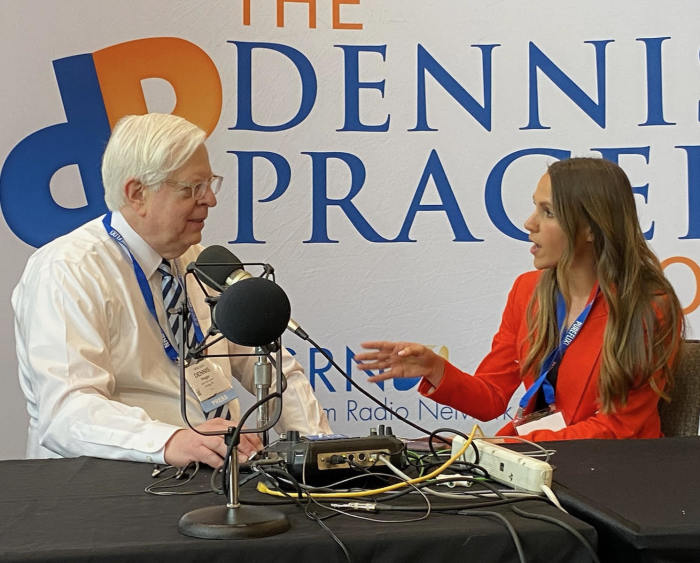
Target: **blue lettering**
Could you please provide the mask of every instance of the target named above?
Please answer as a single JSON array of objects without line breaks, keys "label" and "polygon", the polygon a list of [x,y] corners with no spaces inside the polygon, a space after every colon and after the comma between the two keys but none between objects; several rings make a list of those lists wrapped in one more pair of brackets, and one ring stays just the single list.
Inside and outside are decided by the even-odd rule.
[{"label": "blue lettering", "polygon": [[383,404],[375,407],[367,406],[358,407],[358,402],[352,399],[347,400],[347,420],[361,421],[365,422],[374,420],[379,421],[394,420],[394,413],[401,417],[406,418],[410,415],[408,410],[405,406],[394,407],[392,402],[388,402],[384,397]]},{"label": "blue lettering", "polygon": [[685,150],[687,156],[688,184],[688,233],[679,239],[696,239],[700,238],[700,146],[686,146],[681,145],[674,147]]},{"label": "blue lettering", "polygon": [[392,380],[394,387],[397,391],[407,391],[413,388],[418,385],[421,379],[419,376],[414,378],[396,378]]},{"label": "blue lettering", "polygon": [[337,131],[363,131],[386,132],[389,128],[390,116],[384,123],[375,125],[365,125],[360,121],[359,100],[360,89],[378,89],[383,99],[385,81],[373,82],[360,82],[359,77],[359,52],[375,52],[381,54],[382,60],[386,61],[386,45],[378,46],[343,45],[334,45],[344,50],[345,70],[345,118],[343,128]]},{"label": "blue lettering", "polygon": [[516,151],[502,158],[493,168],[489,174],[485,188],[485,200],[487,212],[494,225],[502,232],[513,239],[527,241],[529,235],[515,226],[507,215],[503,205],[502,192],[503,177],[507,169],[513,162],[522,157],[532,155],[539,155],[548,156],[558,159],[564,159],[570,157],[570,151],[547,148],[535,148]]},{"label": "blue lettering", "polygon": [[[410,230],[416,215],[420,211],[441,211],[445,212],[455,235],[454,242],[474,242],[483,240],[474,237],[470,232],[465,222],[455,196],[453,192],[446,174],[436,151],[432,149],[429,158],[399,234],[394,242],[417,242],[410,238]],[[420,204],[431,176],[434,181],[442,203],[441,205]]]},{"label": "blue lettering", "polygon": [[350,399],[347,402],[347,420],[351,419],[355,421],[359,421],[356,415],[355,414],[355,409],[356,411],[358,405],[357,401]]},{"label": "blue lettering", "polygon": [[[298,50],[284,44],[271,43],[227,41],[236,45],[238,58],[237,69],[238,86],[237,91],[237,122],[230,130],[269,131],[283,131],[294,127],[302,122],[310,113],[315,103],[317,91],[317,79],[312,65],[308,59]],[[295,116],[285,123],[277,125],[265,125],[256,123],[253,118],[252,111],[252,49],[266,49],[275,51],[285,56],[294,64],[301,79],[301,98],[299,108]]]},{"label": "blue lettering", "polygon": [[[312,158],[313,193],[312,214],[312,233],[311,238],[302,242],[309,243],[337,243],[337,240],[332,240],[328,237],[327,210],[328,206],[337,206],[342,210],[355,228],[365,239],[374,242],[391,242],[382,237],[374,230],[351,201],[359,192],[365,181],[366,173],[363,163],[358,157],[350,153],[338,152],[303,152]],[[329,198],[327,194],[327,163],[330,158],[338,159],[348,165],[351,173],[351,185],[348,195],[339,199]]]},{"label": "blue lettering", "polygon": [[420,421],[423,417],[425,411],[436,420],[438,419],[438,404],[432,401],[428,403],[425,402],[421,399],[419,399],[418,408],[418,418]]},{"label": "blue lettering", "polygon": [[268,197],[258,200],[261,203],[272,201],[278,198],[285,192],[289,185],[291,177],[291,169],[289,164],[283,156],[274,152],[262,151],[226,151],[237,156],[238,162],[238,231],[236,239],[228,243],[262,243],[266,241],[258,240],[254,237],[253,224],[253,191],[254,187],[253,174],[254,158],[259,157],[268,161],[273,165],[277,178],[277,182],[273,191]]},{"label": "blue lettering", "polygon": [[409,131],[437,131],[428,125],[427,118],[426,86],[425,75],[426,71],[443,87],[445,91],[467,111],[487,131],[491,131],[492,79],[492,50],[500,44],[470,45],[481,50],[482,58],[483,92],[484,106],[480,105],[437,61],[422,45],[418,43],[417,50],[417,125]]},{"label": "blue lettering", "polygon": [[662,61],[661,52],[662,42],[671,37],[659,37],[655,38],[637,38],[636,40],[644,43],[646,48],[647,99],[647,121],[639,124],[640,126],[659,125],[674,125],[676,123],[666,122],[663,115],[663,92]]},{"label": "blue lettering", "polygon": [[529,43],[529,111],[530,119],[528,125],[519,129],[549,129],[551,128],[540,123],[539,113],[538,70],[542,71],[560,90],[597,124],[602,128],[605,128],[606,120],[606,95],[605,50],[607,44],[614,40],[585,41],[595,47],[597,90],[598,103],[596,103],[580,88],[533,43]]},{"label": "blue lettering", "polygon": [[[325,374],[328,372],[332,365],[319,350],[315,348],[310,348],[309,369],[309,378],[312,389],[316,390],[316,376],[318,376],[325,385],[328,391],[335,392],[335,387],[330,383]],[[316,367],[316,360],[317,356],[321,356],[326,362],[325,366],[321,367]],[[332,355],[330,351],[324,348],[323,350],[332,358]]]}]

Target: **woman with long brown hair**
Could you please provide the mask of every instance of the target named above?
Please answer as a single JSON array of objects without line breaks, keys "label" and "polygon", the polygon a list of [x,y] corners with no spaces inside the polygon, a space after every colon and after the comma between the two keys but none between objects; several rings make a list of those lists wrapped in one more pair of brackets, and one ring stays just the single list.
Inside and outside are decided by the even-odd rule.
[{"label": "woman with long brown hair", "polygon": [[377,341],[362,344],[371,351],[356,355],[361,370],[384,370],[369,382],[399,377],[422,377],[419,392],[483,421],[501,416],[522,381],[526,388],[516,418],[498,432],[502,435],[520,434],[534,440],[590,438],[648,438],[661,436],[657,403],[671,384],[684,332],[684,320],[678,298],[641,233],[630,181],[619,166],[604,159],[574,158],[553,163],[539,182],[533,195],[534,211],[523,225],[529,231],[535,270],[519,276],[511,289],[499,329],[493,339],[491,350],[473,375],[461,371],[425,346],[414,343]]}]

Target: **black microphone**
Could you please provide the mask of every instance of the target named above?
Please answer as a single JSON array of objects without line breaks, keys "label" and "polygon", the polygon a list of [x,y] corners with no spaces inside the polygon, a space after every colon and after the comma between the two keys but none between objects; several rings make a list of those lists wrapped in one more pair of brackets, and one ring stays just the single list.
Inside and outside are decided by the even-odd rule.
[{"label": "black microphone", "polygon": [[264,278],[249,277],[239,281],[224,290],[213,309],[212,317],[216,328],[229,340],[242,346],[267,346],[281,336],[290,321],[291,306],[286,294],[275,282]]},{"label": "black microphone", "polygon": [[[244,269],[240,260],[225,247],[218,245],[213,245],[204,249],[199,255],[194,264],[194,269],[198,270],[204,283],[216,291],[225,292],[239,282],[246,279],[253,279],[252,275]],[[293,319],[289,318],[287,328],[301,338],[307,341],[308,335],[300,325]]]},{"label": "black microphone", "polygon": [[245,271],[240,261],[234,254],[224,247],[219,245],[213,245],[204,249],[197,258],[194,264],[197,270],[204,273],[202,281],[213,289],[220,292],[242,279],[252,278],[251,274]]}]

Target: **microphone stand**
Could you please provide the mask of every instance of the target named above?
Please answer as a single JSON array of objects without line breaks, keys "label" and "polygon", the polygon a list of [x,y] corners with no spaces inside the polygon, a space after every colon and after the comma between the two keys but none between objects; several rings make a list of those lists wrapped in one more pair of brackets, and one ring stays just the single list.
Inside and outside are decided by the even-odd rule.
[{"label": "microphone stand", "polygon": [[[178,529],[183,535],[206,539],[241,539],[271,536],[287,531],[291,527],[287,517],[284,513],[262,506],[241,506],[239,495],[239,472],[237,447],[239,442],[242,425],[255,407],[267,406],[267,400],[275,395],[261,397],[263,390],[259,389],[257,394],[258,402],[245,413],[239,422],[239,427],[231,426],[225,431],[202,432],[193,427],[187,416],[185,366],[186,348],[186,337],[182,337],[179,347],[180,395],[181,414],[188,427],[202,435],[223,435],[227,446],[227,458],[224,468],[228,462],[228,493],[225,505],[209,506],[193,510],[183,515],[178,522]],[[280,417],[282,402],[281,339],[277,338],[276,364],[277,392],[279,396],[273,419],[275,421]],[[183,281],[184,302],[180,311],[183,333],[187,336],[187,327],[190,321],[186,285],[186,280]],[[262,366],[261,371],[266,371],[270,379],[265,390],[266,394],[271,382],[271,372],[269,361],[265,355],[266,367]],[[263,432],[265,436],[272,425],[266,422],[250,432]],[[258,355],[261,365],[261,354],[265,354],[262,347],[256,347],[254,355]],[[265,417],[269,413],[265,410]]]},{"label": "microphone stand", "polygon": [[[257,427],[265,427],[269,421],[269,403],[262,400],[268,396],[271,383],[271,365],[264,348],[259,346],[255,348],[255,353],[258,358],[254,367],[254,383],[256,390],[256,399],[259,405],[257,411]],[[268,435],[266,431],[263,434],[263,446],[268,446]]]}]

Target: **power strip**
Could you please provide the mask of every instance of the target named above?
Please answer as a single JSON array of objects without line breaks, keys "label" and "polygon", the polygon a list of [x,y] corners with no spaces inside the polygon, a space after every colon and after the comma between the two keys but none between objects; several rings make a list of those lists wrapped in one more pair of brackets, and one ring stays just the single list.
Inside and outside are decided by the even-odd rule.
[{"label": "power strip", "polygon": [[[517,452],[482,439],[474,439],[473,441],[479,452],[479,465],[487,470],[492,479],[516,489],[538,494],[542,494],[542,485],[551,486],[553,469],[551,465],[545,462]],[[463,437],[455,435],[452,442],[452,452],[453,456],[460,450],[465,442]],[[471,445],[458,460],[475,463],[475,453]]]}]

